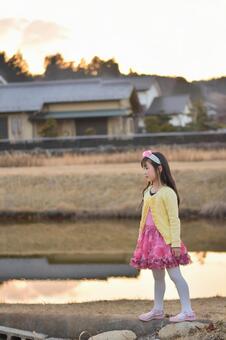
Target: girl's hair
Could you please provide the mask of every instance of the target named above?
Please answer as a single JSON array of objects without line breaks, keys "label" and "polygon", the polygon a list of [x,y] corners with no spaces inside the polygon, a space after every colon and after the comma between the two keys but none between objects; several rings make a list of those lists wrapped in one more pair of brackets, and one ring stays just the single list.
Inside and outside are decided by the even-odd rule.
[{"label": "girl's hair", "polygon": [[[176,186],[175,182],[172,176],[170,168],[168,162],[166,158],[162,153],[158,152],[151,152],[159,158],[162,166],[162,170],[159,175],[158,173],[158,169],[159,165],[155,162],[150,159],[151,158],[145,157],[141,160],[141,167],[143,168],[147,162],[151,163],[151,164],[154,168],[156,174],[159,178],[161,182],[161,183],[165,184],[170,187],[174,190],[177,196],[178,206],[179,208],[180,203],[180,199]],[[150,184],[150,180],[147,185],[143,190],[142,195],[143,197],[141,202],[140,207],[142,207],[143,203],[145,189],[146,190]]]}]

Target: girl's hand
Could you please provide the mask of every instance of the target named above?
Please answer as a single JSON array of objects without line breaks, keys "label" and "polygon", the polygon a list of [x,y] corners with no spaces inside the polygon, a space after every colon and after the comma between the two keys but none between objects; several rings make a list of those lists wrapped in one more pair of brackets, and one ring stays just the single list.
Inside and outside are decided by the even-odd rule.
[{"label": "girl's hand", "polygon": [[179,257],[181,252],[181,248],[179,247],[171,247],[173,255],[177,257]]}]

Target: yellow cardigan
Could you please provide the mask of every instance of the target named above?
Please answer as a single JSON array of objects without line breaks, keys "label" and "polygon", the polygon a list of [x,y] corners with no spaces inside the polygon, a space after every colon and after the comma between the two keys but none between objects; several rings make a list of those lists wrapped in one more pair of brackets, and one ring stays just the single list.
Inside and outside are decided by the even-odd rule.
[{"label": "yellow cardigan", "polygon": [[157,228],[161,234],[167,244],[171,244],[172,247],[180,247],[181,243],[180,234],[181,230],[181,226],[179,216],[179,211],[178,207],[177,196],[175,192],[170,186],[164,185],[155,194],[151,196],[150,192],[150,186],[145,190],[144,195],[144,199],[140,223],[139,234],[141,233],[144,227],[149,208],[151,209],[152,214],[154,222]]}]

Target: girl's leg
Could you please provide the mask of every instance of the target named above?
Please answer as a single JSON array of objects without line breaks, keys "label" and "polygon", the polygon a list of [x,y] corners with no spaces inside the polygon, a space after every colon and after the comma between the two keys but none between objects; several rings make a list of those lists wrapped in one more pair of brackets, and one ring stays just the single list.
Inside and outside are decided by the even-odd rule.
[{"label": "girl's leg", "polygon": [[192,312],[192,309],[189,294],[189,288],[187,283],[183,277],[179,266],[171,268],[167,268],[167,271],[171,279],[174,283],[177,289],[180,299],[181,304],[182,312],[188,312],[188,313]]},{"label": "girl's leg", "polygon": [[165,290],[165,269],[152,269],[152,271],[154,279],[154,307],[149,312],[139,315],[139,319],[143,321],[148,321],[154,319],[162,319],[164,318],[163,305],[163,301]]},{"label": "girl's leg", "polygon": [[165,282],[165,269],[152,269],[152,273],[154,278],[154,310],[163,310],[163,302],[165,290],[166,289]]}]

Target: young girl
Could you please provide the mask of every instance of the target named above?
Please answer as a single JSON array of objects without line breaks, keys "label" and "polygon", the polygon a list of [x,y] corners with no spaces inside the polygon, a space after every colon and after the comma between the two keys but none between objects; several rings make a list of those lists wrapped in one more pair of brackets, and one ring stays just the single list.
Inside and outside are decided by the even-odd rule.
[{"label": "young girl", "polygon": [[171,322],[191,321],[196,319],[195,313],[192,309],[189,294],[189,290],[188,285],[181,273],[179,265],[186,265],[193,262],[192,261],[185,245],[180,238],[180,220],[178,214],[180,200],[173,177],[172,177],[168,162],[163,154],[159,152],[153,152],[150,150],[145,150],[140,164],[144,170],[144,174],[148,182],[147,187],[143,190],[142,211],[139,232],[136,248],[130,261],[130,265],[138,269],[151,269],[154,280],[154,307],[148,312],[140,315],[139,319],[143,321],[148,321],[154,319],[164,319],[163,303],[165,288],[165,268],[176,287],[180,298],[181,308],[181,312],[178,314],[169,318]]}]

